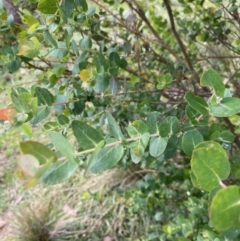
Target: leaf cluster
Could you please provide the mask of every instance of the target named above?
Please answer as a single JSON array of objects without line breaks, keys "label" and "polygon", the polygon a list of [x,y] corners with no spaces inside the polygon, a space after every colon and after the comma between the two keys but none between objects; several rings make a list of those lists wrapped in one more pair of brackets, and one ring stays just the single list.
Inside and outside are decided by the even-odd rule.
[{"label": "leaf cluster", "polygon": [[[191,180],[192,185],[203,192],[206,196],[195,199],[194,193],[189,199],[187,205],[192,202],[200,206],[208,194],[208,207],[203,210],[209,214],[210,226],[206,217],[201,224],[206,236],[237,239],[239,224],[239,188],[238,184],[239,172],[239,136],[240,124],[239,71],[238,67],[239,45],[237,34],[240,20],[236,1],[220,1],[180,0],[175,3],[164,0],[163,3],[153,0],[146,3],[134,0],[119,1],[78,0],[58,1],[36,0],[36,10],[28,9],[23,3],[21,15],[23,25],[18,26],[11,16],[4,20],[6,12],[0,3],[0,10],[2,39],[0,61],[1,71],[13,73],[22,68],[26,68],[33,73],[34,81],[31,85],[12,87],[9,91],[10,106],[0,111],[3,121],[9,120],[13,126],[23,126],[25,140],[19,144],[23,155],[18,160],[17,175],[25,181],[25,187],[31,187],[41,181],[47,184],[54,184],[64,181],[70,177],[80,168],[85,169],[85,175],[100,173],[117,166],[127,169],[134,167],[153,170],[164,176],[162,181],[170,185],[175,182],[177,177],[178,182]],[[165,234],[164,241],[178,233],[178,224],[185,224],[191,226],[181,214],[181,203],[176,221],[163,227]],[[48,138],[48,143],[42,143],[33,139],[34,128],[41,128]],[[194,240],[197,236],[189,231],[182,230],[180,240]],[[150,202],[153,208],[160,199],[154,199]],[[154,190],[154,184],[149,184],[150,192]],[[153,183],[159,179],[153,176]],[[156,217],[161,219],[159,212]]]}]

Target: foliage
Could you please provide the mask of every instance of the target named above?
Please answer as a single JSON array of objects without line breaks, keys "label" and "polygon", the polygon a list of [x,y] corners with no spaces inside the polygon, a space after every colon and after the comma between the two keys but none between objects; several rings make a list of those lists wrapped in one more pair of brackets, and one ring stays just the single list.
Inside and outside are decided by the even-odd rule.
[{"label": "foliage", "polygon": [[[29,0],[24,3],[18,2],[22,21],[14,21],[14,14],[7,15],[0,0],[1,13],[1,52],[0,61],[1,71],[13,73],[22,68],[28,68],[33,74],[33,82],[27,83],[27,87],[17,86],[7,92],[12,103],[1,110],[0,115],[3,121],[9,120],[13,126],[23,126],[25,136],[19,147],[23,154],[18,161],[17,175],[24,180],[26,187],[31,187],[40,181],[50,185],[69,179],[79,168],[85,169],[85,176],[89,173],[100,173],[117,166],[127,169],[136,168],[156,171],[159,175],[153,176],[153,181],[146,185],[150,193],[156,191],[155,184],[161,181],[170,187],[191,181],[192,185],[203,192],[191,191],[188,184],[189,200],[175,201],[177,213],[175,221],[164,219],[165,224],[162,229],[167,235],[163,236],[159,235],[149,240],[167,240],[175,237],[181,240],[215,240],[237,240],[239,233],[239,188],[238,184],[239,172],[239,137],[240,123],[238,114],[240,111],[238,58],[239,54],[239,41],[237,35],[240,19],[238,11],[237,1],[180,0],[171,2],[166,0],[161,3],[155,0],[144,2],[133,0],[120,1],[76,0],[63,1]],[[31,140],[34,127],[40,128],[48,137],[48,143],[44,144]],[[151,201],[151,207],[161,204],[161,196]],[[192,214],[181,213],[181,209],[184,205],[190,210],[195,210]],[[198,225],[196,233],[189,222]],[[144,193],[144,203],[149,197]],[[155,216],[160,219],[161,213]]]}]

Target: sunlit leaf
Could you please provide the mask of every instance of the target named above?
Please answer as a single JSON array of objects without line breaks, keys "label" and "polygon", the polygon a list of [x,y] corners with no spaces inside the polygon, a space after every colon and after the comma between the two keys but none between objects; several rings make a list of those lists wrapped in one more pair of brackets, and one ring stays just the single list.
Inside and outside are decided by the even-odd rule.
[{"label": "sunlit leaf", "polygon": [[84,82],[89,82],[91,80],[92,76],[92,72],[88,69],[85,69],[81,70],[79,75],[81,80]]},{"label": "sunlit leaf", "polygon": [[25,154],[29,154],[33,156],[38,159],[40,165],[41,165],[47,162],[47,161],[52,158],[54,162],[57,158],[54,152],[52,151],[46,146],[38,142],[28,140],[30,141],[21,142],[20,145],[21,151]]},{"label": "sunlit leaf", "polygon": [[57,11],[59,3],[59,1],[57,0],[50,0],[52,1],[46,0],[39,0],[37,8],[41,13],[48,14],[53,14]]},{"label": "sunlit leaf", "polygon": [[221,185],[222,180],[225,180],[229,176],[230,172],[230,164],[227,157],[225,150],[221,146],[221,145],[215,142],[208,141],[198,144],[193,152],[191,162],[191,169],[195,177],[198,184],[203,190],[211,192],[215,188]]},{"label": "sunlit leaf", "polygon": [[240,224],[239,216],[240,210],[240,188],[237,186],[229,186],[226,188],[222,189],[215,194],[215,195],[210,206],[210,216],[211,222],[212,222],[215,229],[220,232],[226,231],[231,228],[239,228]]},{"label": "sunlit leaf", "polygon": [[32,155],[28,154],[24,154],[18,158],[17,163],[20,168],[27,176],[34,177],[40,165],[38,159]]}]

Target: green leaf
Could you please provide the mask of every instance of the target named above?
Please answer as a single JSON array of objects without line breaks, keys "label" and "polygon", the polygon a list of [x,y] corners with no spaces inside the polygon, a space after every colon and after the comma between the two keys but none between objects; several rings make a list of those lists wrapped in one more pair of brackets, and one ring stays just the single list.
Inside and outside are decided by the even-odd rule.
[{"label": "green leaf", "polygon": [[185,109],[185,112],[189,120],[194,124],[195,124],[199,122],[198,120],[199,115],[200,117],[200,113],[196,110],[191,107],[192,106],[187,105]]},{"label": "green leaf", "polygon": [[6,67],[7,67],[10,73],[16,72],[21,67],[22,61],[20,58],[16,57],[17,58],[12,60],[7,63],[6,62]]},{"label": "green leaf", "polygon": [[63,49],[67,47],[65,46],[61,46],[57,49],[53,49],[50,53],[51,56],[55,58],[61,59],[67,56],[67,55],[69,51],[67,49]]},{"label": "green leaf", "polygon": [[87,15],[89,18],[93,17],[96,11],[96,7],[95,6],[91,6],[88,10]]},{"label": "green leaf", "polygon": [[76,0],[75,3],[77,6],[81,6],[84,12],[87,12],[88,10],[88,6],[86,0]]},{"label": "green leaf", "polygon": [[119,54],[116,52],[111,52],[109,56],[110,63],[111,62],[115,62],[119,68],[120,64],[119,66],[121,60]]},{"label": "green leaf", "polygon": [[41,13],[46,14],[55,14],[58,9],[59,1],[57,0],[50,0],[52,1],[46,0],[39,0],[37,8]]},{"label": "green leaf", "polygon": [[59,125],[65,125],[69,123],[69,118],[65,115],[62,114],[58,116],[58,121]]},{"label": "green leaf", "polygon": [[99,53],[96,53],[93,58],[93,64],[96,66],[97,72],[105,72],[103,71],[102,70],[102,66],[106,72],[108,68],[108,63],[103,54]]},{"label": "green leaf", "polygon": [[98,74],[96,79],[96,83],[93,88],[95,92],[100,93],[104,92],[109,86],[109,81],[110,77],[109,74],[102,69],[102,71]]},{"label": "green leaf", "polygon": [[94,148],[98,145],[99,142],[103,140],[103,138],[101,134],[96,130],[84,122],[75,120],[75,121],[72,122],[72,127],[74,136],[75,136],[80,146],[83,150]]},{"label": "green leaf", "polygon": [[117,81],[113,76],[110,80],[109,87],[110,91],[113,96],[116,96],[118,92],[118,82]]},{"label": "green leaf", "polygon": [[25,135],[30,137],[32,135],[33,129],[32,131],[32,126],[27,123],[23,123],[21,126],[21,128]]},{"label": "green leaf", "polygon": [[172,116],[170,116],[168,117],[164,120],[161,122],[160,123],[158,127],[159,127],[160,136],[165,137],[169,135],[175,134],[178,133],[180,127],[179,122],[179,121],[176,117]]},{"label": "green leaf", "polygon": [[196,110],[203,115],[208,115],[208,106],[205,100],[202,98],[193,94],[193,93],[188,91],[187,93],[186,91],[185,98],[186,100],[191,107]]},{"label": "green leaf", "polygon": [[73,147],[63,135],[57,132],[50,132],[49,135],[50,138],[52,143],[58,151],[59,151],[65,156],[72,162],[75,162],[74,155],[74,149]]},{"label": "green leaf", "polygon": [[95,157],[89,169],[90,169],[91,172],[95,173],[99,173],[114,167],[122,157],[124,153],[124,149],[122,144],[118,145],[117,144],[113,146],[106,146],[99,151]]},{"label": "green leaf", "polygon": [[189,131],[184,133],[183,137],[182,138],[182,148],[185,153],[189,156],[191,156],[194,149],[199,143],[203,142],[203,137],[201,133],[199,131],[195,130],[191,130]]},{"label": "green leaf", "polygon": [[176,154],[177,149],[179,141],[179,137],[175,136],[177,135],[173,135],[169,138],[166,149],[164,152],[164,158],[166,159],[173,158]]},{"label": "green leaf", "polygon": [[35,97],[31,99],[31,107],[33,115],[33,116],[37,116],[38,110],[38,99],[39,98]]},{"label": "green leaf", "polygon": [[35,117],[29,122],[33,125],[36,125],[37,124],[46,118],[47,118],[50,113],[50,108],[48,107],[43,107],[45,108],[41,108],[39,109],[37,114],[36,117]]},{"label": "green leaf", "polygon": [[118,72],[120,65],[121,60],[119,54],[116,52],[111,52],[110,56],[109,57],[110,66],[109,69],[109,73],[112,75],[117,75],[118,73]]},{"label": "green leaf", "polygon": [[89,36],[85,36],[80,40],[79,45],[79,47],[83,50],[90,50],[92,46],[92,42],[90,37]]},{"label": "green leaf", "polygon": [[23,39],[25,38],[19,39],[19,53],[18,51],[17,56],[22,56],[27,58],[32,59],[38,56],[40,51],[41,44],[40,43],[36,37],[33,37],[29,39],[31,40]]},{"label": "green leaf", "polygon": [[38,142],[32,141],[24,141],[26,142],[21,142],[20,145],[21,151],[25,154],[29,154],[37,158],[40,164],[41,165],[45,164],[49,159],[53,159],[53,161],[57,160],[57,158],[54,152],[52,151],[46,146]]},{"label": "green leaf", "polygon": [[32,25],[37,26],[39,25],[39,21],[33,16],[29,14],[31,13],[25,13],[23,17],[23,22],[29,26],[30,26],[30,28],[34,26]]},{"label": "green leaf", "polygon": [[123,69],[125,69],[126,68],[128,64],[126,60],[124,59],[126,58],[121,58],[119,63],[119,67]]},{"label": "green leaf", "polygon": [[133,163],[137,164],[142,160],[142,156],[139,156],[135,155],[133,149],[130,149],[130,151],[131,159]]},{"label": "green leaf", "polygon": [[34,177],[36,180],[36,181],[40,179],[48,170],[51,166],[52,162],[53,164],[54,159],[53,158],[49,158],[51,159],[48,159],[46,163],[38,168],[37,172],[35,173]]},{"label": "green leaf", "polygon": [[50,91],[44,88],[38,87],[36,87],[35,90],[35,95],[38,99],[39,105],[42,105],[40,104],[51,106],[53,104],[54,98]]},{"label": "green leaf", "polygon": [[118,74],[119,68],[115,62],[110,62],[109,71],[110,74],[114,76],[116,76]]},{"label": "green leaf", "polygon": [[147,124],[150,134],[153,134],[158,132],[158,123],[160,115],[160,112],[155,111],[150,113],[149,112],[149,116],[148,114],[146,125]]},{"label": "green leaf", "polygon": [[165,150],[167,145],[168,139],[167,137],[152,137],[150,140],[150,144],[149,151],[150,155],[154,156],[152,157],[157,157],[161,155]]},{"label": "green leaf", "polygon": [[71,43],[72,49],[76,57],[80,56],[79,55],[79,52],[77,44],[75,40],[73,39],[72,38]]},{"label": "green leaf", "polygon": [[48,44],[53,47],[58,48],[57,42],[56,41],[49,32],[45,30],[43,33],[44,41]]},{"label": "green leaf", "polygon": [[226,188],[224,188],[217,192],[217,193],[214,197],[210,206],[210,218],[213,225],[216,230],[220,232],[226,231],[232,228],[239,228],[240,224],[239,214],[240,212],[240,188],[237,186],[229,186]]},{"label": "green leaf", "polygon": [[32,97],[30,93],[23,93],[19,94],[19,95],[13,92],[11,94],[11,98],[14,105],[14,106],[18,112],[25,113],[29,113],[31,110],[32,109],[31,102]]},{"label": "green leaf", "polygon": [[234,125],[236,126],[240,126],[240,116],[238,115],[233,115],[229,117],[230,122]]},{"label": "green leaf", "polygon": [[74,10],[75,6],[75,0],[63,0],[61,3],[61,7],[65,14],[67,18],[70,17]]},{"label": "green leaf", "polygon": [[106,112],[106,116],[108,121],[108,125],[111,136],[112,136],[118,140],[123,140],[125,139],[120,129],[112,115],[110,113]]},{"label": "green leaf", "polygon": [[220,185],[222,180],[226,179],[230,173],[230,164],[227,157],[225,150],[221,146],[221,145],[215,142],[207,141],[208,142],[203,142],[196,146],[192,156],[191,163],[191,169],[196,178],[197,182],[202,189],[209,192]]},{"label": "green leaf", "polygon": [[139,156],[139,157],[143,156],[145,149],[147,146],[149,141],[150,135],[149,133],[145,133],[140,136],[139,135],[139,140],[133,142],[128,145],[131,149],[134,155]]},{"label": "green leaf", "polygon": [[79,115],[84,111],[85,107],[85,102],[83,100],[79,100],[79,101],[74,102],[74,107],[73,111],[75,115]]},{"label": "green leaf", "polygon": [[90,168],[93,164],[95,160],[96,156],[102,148],[104,146],[105,142],[104,140],[103,140],[99,142],[96,147],[94,151],[91,155],[89,155],[87,163],[88,163],[87,166],[85,173],[85,175],[88,173]]},{"label": "green leaf", "polygon": [[166,86],[170,84],[173,80],[172,81],[172,76],[169,74],[166,75],[158,76],[157,81],[158,83],[156,87],[158,88],[156,89],[162,89]]},{"label": "green leaf", "polygon": [[71,177],[74,174],[78,167],[78,164],[75,162],[68,161],[65,161],[61,162],[57,162],[53,163],[50,167],[44,174],[42,177],[43,182],[50,185],[56,184],[64,181]]},{"label": "green leaf", "polygon": [[236,114],[240,112],[240,99],[235,97],[230,97],[226,98],[223,98],[221,102],[221,103],[218,104],[213,106],[210,106],[210,114],[217,117],[228,117]]},{"label": "green leaf", "polygon": [[192,183],[196,188],[201,189],[201,186],[198,181],[196,177],[192,171],[191,170],[190,175]]},{"label": "green leaf", "polygon": [[211,69],[210,69],[206,71],[201,78],[200,83],[203,86],[207,86],[213,88],[216,95],[220,97],[223,97],[224,95],[225,87],[223,81],[221,77],[215,70]]},{"label": "green leaf", "polygon": [[235,138],[234,134],[233,134],[229,131],[226,130],[221,132],[220,131],[216,131],[213,133],[212,134],[210,137],[211,140],[216,140],[221,141],[227,143],[231,143],[233,142]]},{"label": "green leaf", "polygon": [[144,122],[137,120],[135,121],[130,125],[126,128],[128,133],[130,137],[133,137],[144,134],[144,133],[148,132],[148,127]]},{"label": "green leaf", "polygon": [[63,112],[65,109],[66,103],[67,105],[68,97],[64,95],[58,95],[56,98],[54,105],[54,108],[56,112]]},{"label": "green leaf", "polygon": [[48,121],[50,122],[46,122],[43,127],[45,131],[46,130],[48,131],[53,130],[57,130],[59,127],[58,123],[54,121]]}]

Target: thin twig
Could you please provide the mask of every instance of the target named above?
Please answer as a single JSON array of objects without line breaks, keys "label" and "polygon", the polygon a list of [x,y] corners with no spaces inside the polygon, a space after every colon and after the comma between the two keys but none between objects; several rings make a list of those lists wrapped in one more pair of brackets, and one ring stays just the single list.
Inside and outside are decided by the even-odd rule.
[{"label": "thin twig", "polygon": [[189,70],[193,72],[195,76],[199,83],[200,79],[200,78],[196,72],[193,66],[189,56],[183,43],[177,31],[176,30],[174,18],[173,16],[171,7],[169,3],[169,0],[163,0],[167,10],[170,22],[172,32],[176,39],[180,47],[186,61],[187,65],[189,69]]},{"label": "thin twig", "polygon": [[[142,9],[139,5],[135,0],[130,0],[132,1],[127,1],[128,5],[129,3],[130,8],[132,8],[139,16],[145,23],[148,27],[149,29],[155,37],[160,45],[166,49],[170,54],[174,56],[177,61],[182,62],[183,62],[182,60],[173,49],[168,46],[160,36],[159,34],[154,28],[149,21],[145,15],[144,11]],[[132,5],[134,4],[135,6]]]}]

